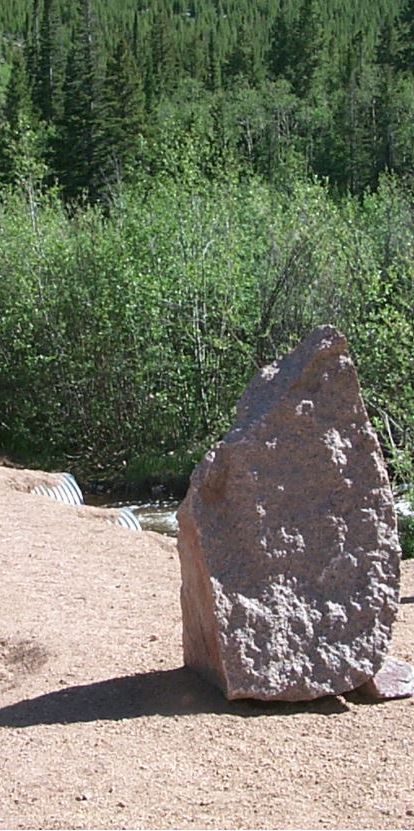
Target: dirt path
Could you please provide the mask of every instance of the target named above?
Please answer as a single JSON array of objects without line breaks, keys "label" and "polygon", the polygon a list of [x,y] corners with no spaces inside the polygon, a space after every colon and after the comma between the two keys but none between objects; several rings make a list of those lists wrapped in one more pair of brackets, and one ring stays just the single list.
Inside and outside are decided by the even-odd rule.
[{"label": "dirt path", "polygon": [[[32,475],[0,467],[0,696],[0,828],[138,828],[361,828],[414,828],[414,698],[373,706],[338,696],[308,705],[266,705],[244,702],[230,704],[182,665],[179,595],[180,575],[175,542],[152,533],[137,534],[105,523],[92,509],[74,509],[14,488],[29,488]],[[391,654],[414,662],[414,561],[403,562],[402,601]]]}]

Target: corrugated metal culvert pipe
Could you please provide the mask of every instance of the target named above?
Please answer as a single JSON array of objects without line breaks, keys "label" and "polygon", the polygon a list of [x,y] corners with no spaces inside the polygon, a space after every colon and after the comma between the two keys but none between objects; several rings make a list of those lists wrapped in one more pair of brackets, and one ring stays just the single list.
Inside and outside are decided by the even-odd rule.
[{"label": "corrugated metal culvert pipe", "polygon": [[84,504],[84,500],[82,492],[72,474],[68,473],[56,474],[61,476],[61,481],[57,486],[40,485],[36,485],[31,492],[40,495],[46,495],[55,500],[65,504],[79,506]]},{"label": "corrugated metal culvert pipe", "polygon": [[[45,484],[41,484],[37,485],[32,489],[32,493],[47,496],[55,500],[68,505],[76,506],[80,506],[84,505],[84,498],[81,490],[73,475],[65,472],[57,475],[62,480],[55,486],[49,486]],[[128,529],[136,531],[142,531],[141,526],[138,519],[132,510],[127,507],[119,509],[117,517],[114,519],[111,517],[106,520],[109,524],[115,524]]]}]

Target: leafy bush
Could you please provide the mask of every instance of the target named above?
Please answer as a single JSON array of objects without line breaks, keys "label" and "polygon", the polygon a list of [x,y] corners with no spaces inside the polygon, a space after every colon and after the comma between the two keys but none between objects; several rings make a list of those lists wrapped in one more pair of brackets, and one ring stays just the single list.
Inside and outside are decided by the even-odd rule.
[{"label": "leafy bush", "polygon": [[414,515],[398,518],[398,529],[403,559],[409,559],[414,558]]},{"label": "leafy bush", "polygon": [[387,177],[376,194],[368,195],[362,202],[350,197],[335,202],[325,184],[294,175],[276,188],[230,169],[209,181],[195,169],[192,149],[179,163],[187,174],[180,180],[162,173],[119,191],[108,216],[99,206],[79,208],[69,215],[56,195],[6,193],[0,206],[0,390],[1,394],[0,445],[44,464],[69,467],[79,474],[134,464],[142,479],[147,459],[186,459],[188,450],[207,445],[221,435],[232,419],[235,403],[254,370],[292,346],[315,325],[330,322],[342,329],[348,338],[370,414],[378,430],[395,486],[414,481],[414,392],[412,380],[412,310],[414,306],[414,271],[411,254],[414,228],[411,191]]},{"label": "leafy bush", "polygon": [[412,487],[403,491],[402,496],[396,501],[399,539],[402,551],[403,559],[414,558],[414,491]]}]

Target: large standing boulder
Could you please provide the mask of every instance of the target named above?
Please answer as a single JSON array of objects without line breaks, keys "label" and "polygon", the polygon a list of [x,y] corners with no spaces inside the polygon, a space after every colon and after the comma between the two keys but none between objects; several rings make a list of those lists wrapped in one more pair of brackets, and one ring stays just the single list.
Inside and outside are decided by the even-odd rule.
[{"label": "large standing boulder", "polygon": [[400,553],[392,495],[378,440],[367,416],[345,338],[329,325],[318,328],[289,355],[258,372],[239,401],[235,424],[220,443],[208,453],[192,475],[189,491],[178,513],[179,527],[178,542],[182,573],[183,642],[185,663],[221,687],[228,699],[249,697],[265,700],[308,700],[355,689],[378,672],[386,655],[398,603]]}]

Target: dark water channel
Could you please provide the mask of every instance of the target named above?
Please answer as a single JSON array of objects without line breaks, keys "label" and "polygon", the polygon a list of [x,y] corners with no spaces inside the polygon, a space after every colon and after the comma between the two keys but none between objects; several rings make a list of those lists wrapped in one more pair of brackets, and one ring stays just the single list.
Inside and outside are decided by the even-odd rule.
[{"label": "dark water channel", "polygon": [[176,512],[180,503],[176,500],[172,499],[149,501],[111,501],[110,494],[102,495],[92,495],[90,494],[85,496],[85,503],[89,505],[112,508],[122,508],[127,507],[132,510],[137,517],[143,530],[149,530],[170,536],[177,536],[177,529]]}]

